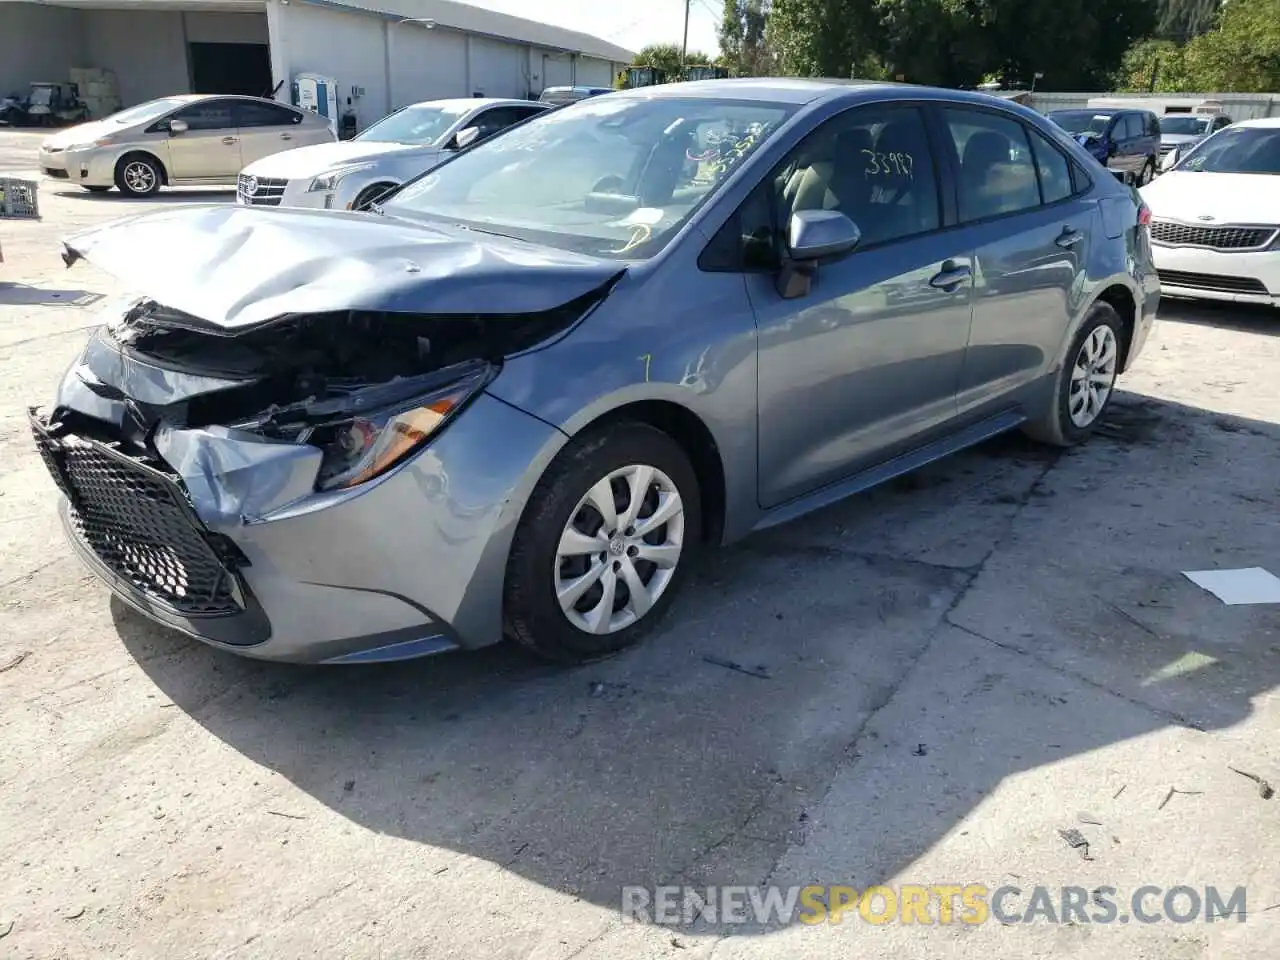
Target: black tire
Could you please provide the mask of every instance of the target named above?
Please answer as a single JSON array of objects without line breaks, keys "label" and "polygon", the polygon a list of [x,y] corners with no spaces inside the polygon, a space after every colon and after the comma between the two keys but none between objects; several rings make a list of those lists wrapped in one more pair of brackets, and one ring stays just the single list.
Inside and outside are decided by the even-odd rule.
[{"label": "black tire", "polygon": [[[1100,301],[1093,305],[1073,340],[1060,370],[1055,380],[1052,401],[1049,408],[1040,419],[1023,425],[1024,432],[1035,440],[1059,447],[1070,447],[1082,442],[1092,435],[1103,418],[1114,395],[1116,381],[1126,347],[1126,330],[1118,312],[1108,303]],[[1071,414],[1073,374],[1085,343],[1099,327],[1109,327],[1114,343],[1114,372],[1107,394],[1090,422],[1082,426],[1073,421]]]},{"label": "black tire", "polygon": [[378,183],[365,188],[352,203],[352,210],[359,211],[367,209],[370,204],[377,201],[385,194],[396,187],[396,184],[388,183]]},{"label": "black tire", "polygon": [[[122,194],[133,197],[144,197],[156,194],[162,185],[164,174],[159,162],[148,154],[137,153],[124,156],[117,163],[115,174],[115,184]],[[150,171],[150,177],[144,177],[140,171],[144,169]]]},{"label": "black tire", "polygon": [[110,190],[111,188],[107,186],[96,185],[92,186],[86,185],[81,185],[81,188],[91,193],[104,193]]},{"label": "black tire", "polygon": [[1150,158],[1144,165],[1138,176],[1137,184],[1138,188],[1151,182],[1154,178],[1156,170],[1156,161]]},{"label": "black tire", "polygon": [[[683,450],[670,436],[647,424],[625,420],[591,431],[571,441],[544,474],[531,497],[518,526],[507,567],[504,591],[504,622],[509,636],[542,658],[561,663],[586,663],[610,656],[634,645],[662,619],[695,562],[702,533],[699,485],[695,471]],[[592,487],[612,472],[636,464],[657,468],[672,482],[683,506],[684,528],[680,554],[666,586],[647,612],[614,633],[592,634],[572,623],[556,598],[555,575],[566,575],[557,558],[560,539],[571,519],[601,515],[578,512],[578,505]],[[625,581],[617,574],[620,589],[616,602],[626,604]],[[603,552],[600,556],[617,571],[620,565]],[[590,603],[593,585],[580,602]],[[656,568],[648,573],[648,584],[658,572]],[[638,519],[653,513],[648,505]],[[593,556],[578,558],[590,565]]]}]

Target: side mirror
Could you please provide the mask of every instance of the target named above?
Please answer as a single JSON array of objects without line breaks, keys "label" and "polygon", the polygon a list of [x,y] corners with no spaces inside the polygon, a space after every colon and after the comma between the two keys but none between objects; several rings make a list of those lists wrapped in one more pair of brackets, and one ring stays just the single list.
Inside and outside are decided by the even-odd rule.
[{"label": "side mirror", "polygon": [[178,135],[187,132],[189,128],[186,121],[179,119],[171,119],[168,124],[170,135]]},{"label": "side mirror", "polygon": [[813,261],[850,253],[861,240],[859,229],[845,214],[834,210],[803,210],[792,214],[788,227],[788,244],[790,259],[797,261]]},{"label": "side mirror", "polygon": [[454,149],[459,150],[463,149],[476,141],[479,135],[480,131],[478,127],[472,126],[459,131],[454,138]]},{"label": "side mirror", "polygon": [[850,253],[861,240],[859,228],[844,214],[833,210],[806,210],[793,213],[788,224],[788,251],[777,277],[775,286],[780,296],[787,300],[808,295],[819,261]]}]

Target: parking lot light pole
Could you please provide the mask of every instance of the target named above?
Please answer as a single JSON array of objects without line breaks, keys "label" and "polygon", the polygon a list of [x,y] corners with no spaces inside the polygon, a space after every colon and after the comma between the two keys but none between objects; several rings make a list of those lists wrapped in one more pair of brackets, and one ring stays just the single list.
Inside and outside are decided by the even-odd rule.
[{"label": "parking lot light pole", "polygon": [[436,25],[436,20],[429,18],[405,18],[392,23],[387,35],[387,54],[386,75],[388,98],[388,113],[395,110],[395,99],[393,95],[394,72],[393,65],[393,48],[396,30],[401,25],[407,23],[420,23],[425,29],[432,30]]}]

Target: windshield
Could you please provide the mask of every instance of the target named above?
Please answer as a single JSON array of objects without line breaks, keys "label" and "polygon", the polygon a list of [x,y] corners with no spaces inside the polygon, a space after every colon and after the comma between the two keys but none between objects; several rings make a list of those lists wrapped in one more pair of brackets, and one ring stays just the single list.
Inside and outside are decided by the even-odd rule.
[{"label": "windshield", "polygon": [[399,191],[384,207],[389,214],[446,223],[598,256],[639,259],[655,255],[735,168],[796,109],[789,104],[666,97],[647,99],[613,96],[587,99],[536,118],[466,152]]},{"label": "windshield", "polygon": [[435,142],[462,116],[472,109],[472,105],[462,106],[421,105],[407,107],[382,119],[354,138],[354,140],[429,145]]},{"label": "windshield", "polygon": [[119,112],[110,116],[106,119],[119,124],[142,123],[158,117],[189,102],[188,100],[179,98],[162,98],[143,103]]},{"label": "windshield", "polygon": [[1161,132],[1165,134],[1184,135],[1198,135],[1208,132],[1212,121],[1211,117],[1181,116],[1172,116],[1166,115],[1160,119]]},{"label": "windshield", "polygon": [[1085,110],[1066,110],[1064,111],[1054,111],[1048,114],[1049,119],[1068,132],[1073,135],[1088,134],[1100,135],[1104,132],[1112,118],[1114,114],[1102,113]]},{"label": "windshield", "polygon": [[1194,172],[1280,175],[1280,127],[1228,127],[1204,141],[1175,168],[1180,171]]}]

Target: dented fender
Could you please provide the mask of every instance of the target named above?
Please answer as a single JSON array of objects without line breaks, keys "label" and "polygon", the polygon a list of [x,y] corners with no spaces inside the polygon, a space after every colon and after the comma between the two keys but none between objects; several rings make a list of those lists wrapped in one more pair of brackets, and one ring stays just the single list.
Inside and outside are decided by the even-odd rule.
[{"label": "dented fender", "polygon": [[155,431],[153,441],[156,451],[181,478],[198,515],[211,529],[224,531],[262,520],[264,516],[314,493],[314,485],[323,455],[319,449],[309,445],[266,440],[254,434],[225,427],[180,428],[163,423]]}]

